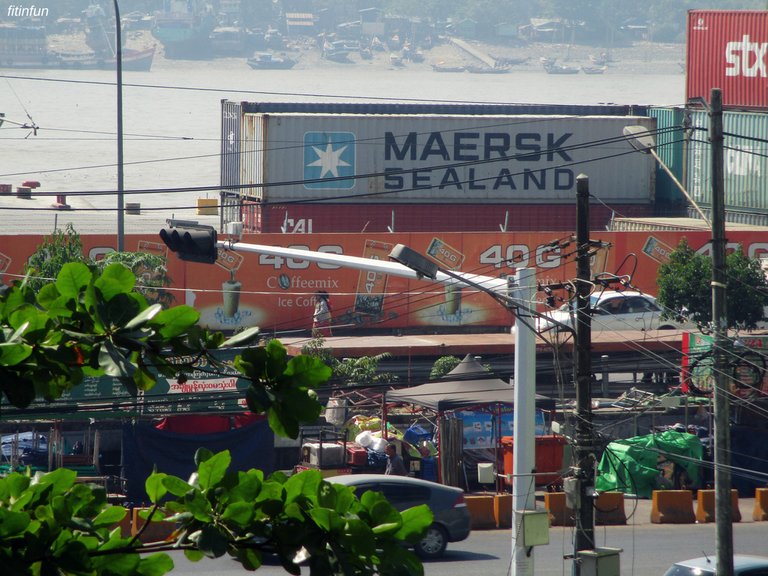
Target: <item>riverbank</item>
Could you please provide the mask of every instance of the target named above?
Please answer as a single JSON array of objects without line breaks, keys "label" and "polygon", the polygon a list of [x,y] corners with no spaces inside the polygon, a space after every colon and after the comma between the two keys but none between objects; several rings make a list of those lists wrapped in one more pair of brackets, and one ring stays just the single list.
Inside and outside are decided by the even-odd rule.
[{"label": "riverbank", "polygon": [[[470,40],[452,42],[450,38],[442,38],[429,49],[421,49],[418,61],[410,60],[398,61],[392,59],[390,51],[372,51],[370,59],[365,59],[356,53],[351,53],[347,62],[338,62],[324,59],[315,38],[300,38],[289,41],[285,50],[277,51],[298,59],[298,63],[293,70],[312,69],[337,69],[342,68],[372,70],[408,69],[432,72],[435,67],[444,69],[482,66],[490,60],[515,62],[508,71],[545,71],[542,65],[542,59],[553,60],[571,66],[595,66],[594,61],[589,57],[604,55],[607,59],[606,75],[614,71],[626,74],[682,74],[685,58],[685,46],[681,44],[669,44],[642,42],[623,47],[609,49],[593,46],[540,43],[517,45],[494,44]],[[243,69],[249,69],[244,58],[224,58],[198,61],[170,60],[165,58],[161,43],[154,38],[150,31],[133,31],[128,34],[127,47],[142,50],[154,45],[158,48],[155,57],[155,66],[161,68],[181,67],[187,68],[194,64],[203,68],[213,66],[218,60],[240,61]],[[51,39],[57,47],[71,51],[77,43],[84,44],[84,39],[60,36]]]}]

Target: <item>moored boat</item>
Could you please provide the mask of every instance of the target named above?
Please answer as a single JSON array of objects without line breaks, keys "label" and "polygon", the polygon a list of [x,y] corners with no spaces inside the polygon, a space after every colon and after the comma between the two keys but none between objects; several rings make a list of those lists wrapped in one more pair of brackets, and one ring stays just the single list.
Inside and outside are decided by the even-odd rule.
[{"label": "moored boat", "polygon": [[247,59],[247,64],[253,69],[292,69],[298,61],[286,56],[279,56],[269,52],[255,52],[251,57]]},{"label": "moored boat", "polygon": [[592,74],[590,75],[599,74],[603,74],[607,70],[607,66],[582,66],[582,71],[586,74]]},{"label": "moored boat", "polygon": [[548,74],[563,75],[574,74],[578,74],[582,70],[578,67],[564,65],[553,63],[544,63],[543,65],[545,70]]}]

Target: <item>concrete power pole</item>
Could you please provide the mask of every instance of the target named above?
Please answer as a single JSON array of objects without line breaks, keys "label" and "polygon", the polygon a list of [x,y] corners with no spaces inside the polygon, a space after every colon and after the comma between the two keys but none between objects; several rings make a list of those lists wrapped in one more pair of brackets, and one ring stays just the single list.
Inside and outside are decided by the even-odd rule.
[{"label": "concrete power pole", "polygon": [[711,144],[712,220],[712,315],[715,353],[714,358],[714,400],[715,422],[714,457],[716,541],[717,555],[717,575],[733,576],[733,540],[730,459],[730,424],[729,380],[725,349],[727,345],[726,272],[725,255],[726,251],[724,193],[723,122],[722,95],[720,89],[716,88],[711,90],[709,139]]},{"label": "concrete power pole", "polygon": [[573,566],[575,576],[581,575],[581,564],[579,560],[579,550],[594,550],[594,512],[593,503],[595,470],[594,451],[594,438],[592,426],[591,389],[591,311],[589,305],[590,284],[589,239],[589,178],[581,173],[577,178],[577,229],[576,240],[577,244],[576,339],[576,391],[577,399],[575,434],[575,453],[576,463],[575,476],[577,480],[576,517],[575,550]]}]

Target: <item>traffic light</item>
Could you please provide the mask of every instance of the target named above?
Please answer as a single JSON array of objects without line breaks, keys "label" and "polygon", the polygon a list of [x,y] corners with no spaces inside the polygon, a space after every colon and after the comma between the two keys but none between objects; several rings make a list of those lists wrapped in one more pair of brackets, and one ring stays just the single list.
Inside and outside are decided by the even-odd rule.
[{"label": "traffic light", "polygon": [[210,226],[198,225],[194,226],[180,226],[163,228],[160,232],[160,237],[170,250],[178,254],[179,259],[187,261],[212,264],[216,261],[218,255],[217,244],[217,234],[214,228]]}]

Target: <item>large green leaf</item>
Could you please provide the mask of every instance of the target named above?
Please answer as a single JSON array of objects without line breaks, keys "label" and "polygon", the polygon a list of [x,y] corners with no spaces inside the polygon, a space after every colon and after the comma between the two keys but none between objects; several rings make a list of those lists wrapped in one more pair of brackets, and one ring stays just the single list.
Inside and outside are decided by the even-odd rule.
[{"label": "large green leaf", "polygon": [[199,312],[195,309],[185,305],[181,305],[163,311],[156,315],[150,323],[151,326],[157,330],[161,337],[168,339],[176,337],[185,333],[192,325],[196,324],[200,317]]},{"label": "large green leaf", "polygon": [[105,300],[109,301],[118,294],[127,293],[133,290],[136,281],[135,276],[128,268],[121,264],[116,263],[109,265],[102,270],[101,274],[94,282],[95,287],[100,290]]},{"label": "large green leaf", "polygon": [[200,537],[198,541],[198,547],[205,555],[211,558],[217,558],[223,556],[227,550],[227,539],[214,525],[207,525],[202,528]]},{"label": "large green leaf", "polygon": [[99,348],[98,360],[99,365],[106,375],[117,377],[132,377],[136,367],[116,345],[110,340],[104,340]]},{"label": "large green leaf", "polygon": [[167,477],[167,474],[155,472],[149,476],[145,482],[145,490],[150,499],[150,501],[156,504],[166,495],[168,490],[164,482]]},{"label": "large green leaf", "polygon": [[234,502],[226,507],[221,517],[222,521],[235,523],[242,528],[247,527],[254,515],[254,507],[252,503],[240,501],[242,502]]},{"label": "large green leaf", "polygon": [[20,535],[26,530],[30,523],[31,519],[28,513],[24,512],[13,512],[0,507],[0,538],[5,538],[14,537]]},{"label": "large green leaf", "polygon": [[314,357],[306,356],[298,356],[291,359],[285,372],[286,376],[291,376],[295,385],[311,388],[316,387],[326,382],[330,377],[333,370],[319,359]]},{"label": "large green leaf", "polygon": [[32,346],[24,343],[2,343],[0,346],[0,366],[14,366],[29,358],[33,350]]},{"label": "large green leaf", "polygon": [[215,486],[222,481],[231,462],[231,454],[227,451],[222,451],[203,462],[198,466],[198,482],[202,490],[207,490]]},{"label": "large green leaf", "polygon": [[[155,554],[151,554],[141,560],[141,562],[135,574],[139,576],[162,576],[174,569],[174,563],[169,555],[162,553],[157,553]],[[125,576],[130,576],[131,573],[127,572],[126,571]]]},{"label": "large green leaf", "polygon": [[71,298],[75,298],[81,290],[91,282],[92,278],[92,274],[89,268],[85,264],[78,262],[71,262],[64,265],[58,275],[55,284],[60,294]]},{"label": "large green leaf", "polygon": [[418,506],[406,509],[400,513],[402,522],[402,526],[395,535],[396,538],[409,542],[415,542],[422,538],[428,528],[432,523],[434,519],[433,513],[427,505],[422,504]]},{"label": "large green leaf", "polygon": [[123,520],[127,514],[127,510],[121,506],[108,506],[93,519],[92,523],[95,528],[106,526],[111,526]]},{"label": "large green leaf", "polygon": [[243,346],[252,342],[257,339],[260,333],[260,328],[256,327],[251,327],[237,333],[220,344],[220,348]]},{"label": "large green leaf", "polygon": [[291,476],[284,485],[286,493],[286,503],[289,503],[301,496],[307,498],[311,501],[316,502],[319,494],[320,486],[323,481],[321,473],[317,470],[307,470]]},{"label": "large green leaf", "polygon": [[162,305],[158,304],[155,304],[148,307],[142,311],[136,316],[123,326],[125,330],[132,330],[142,326],[151,320],[162,311]]}]

